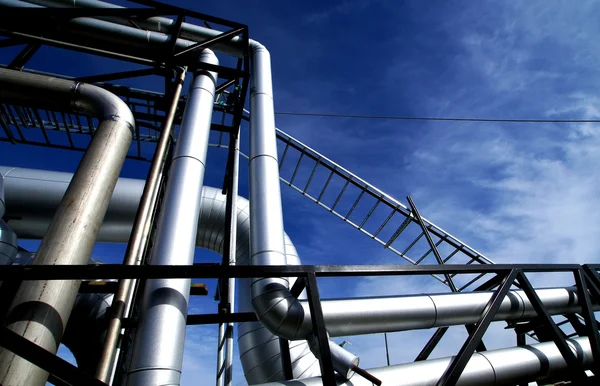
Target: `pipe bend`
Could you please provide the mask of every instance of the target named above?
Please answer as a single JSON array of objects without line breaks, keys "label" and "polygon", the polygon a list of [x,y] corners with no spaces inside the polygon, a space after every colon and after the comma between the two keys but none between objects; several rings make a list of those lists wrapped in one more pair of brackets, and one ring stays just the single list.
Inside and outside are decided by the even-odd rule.
[{"label": "pipe bend", "polygon": [[102,121],[120,121],[126,124],[134,136],[135,134],[135,120],[131,111],[125,102],[114,94],[100,87],[88,84],[77,82],[73,82],[73,91],[74,97],[70,104],[74,111],[95,116]]},{"label": "pipe bend", "polygon": [[133,135],[135,131],[135,121],[133,115],[127,105],[116,95],[97,86],[63,79],[0,68],[0,100],[11,103],[30,105],[63,111],[68,104],[74,112],[93,116],[101,120],[121,121],[130,129]]}]

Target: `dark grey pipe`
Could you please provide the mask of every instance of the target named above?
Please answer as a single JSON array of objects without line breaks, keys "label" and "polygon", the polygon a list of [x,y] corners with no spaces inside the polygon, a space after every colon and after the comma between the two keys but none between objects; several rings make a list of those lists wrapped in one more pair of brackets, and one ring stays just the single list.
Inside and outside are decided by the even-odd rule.
[{"label": "dark grey pipe", "polygon": [[[7,103],[35,105],[43,108],[65,110],[96,117],[100,123],[83,157],[44,237],[36,255],[35,264],[43,265],[66,264],[86,264],[89,258],[129,147],[134,131],[134,119],[126,104],[113,94],[98,87],[60,79],[0,69],[0,100]],[[23,284],[14,299],[7,316],[7,327],[51,352],[56,352],[78,292],[80,281],[37,281]],[[6,350],[0,348],[0,383],[6,386],[21,385],[44,386],[48,373]]]}]

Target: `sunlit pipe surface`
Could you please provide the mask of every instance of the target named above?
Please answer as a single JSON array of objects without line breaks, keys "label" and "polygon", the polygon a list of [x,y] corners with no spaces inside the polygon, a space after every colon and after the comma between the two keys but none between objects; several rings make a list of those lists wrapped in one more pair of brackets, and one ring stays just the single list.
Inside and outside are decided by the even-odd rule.
[{"label": "sunlit pipe surface", "polygon": [[[258,265],[263,264],[277,265],[286,264],[283,237],[283,226],[279,182],[270,63],[270,54],[264,46],[255,41],[251,41],[249,46],[252,63],[252,71],[250,139],[250,181],[251,211],[254,224],[251,243],[252,257],[250,264]],[[270,331],[283,338],[293,340],[309,338],[312,333],[307,334],[294,328],[302,322],[302,307],[298,300],[291,295],[288,289],[289,284],[286,278],[257,278],[251,283],[252,303],[259,319]],[[142,46],[140,38],[143,34],[149,43],[143,45],[146,50],[149,44],[159,46],[165,43],[171,37],[160,32],[146,31],[92,18],[75,18],[61,28],[66,31],[77,32],[78,38],[84,36],[108,43],[122,46],[122,38],[136,38],[133,42],[127,41],[128,48],[133,52]],[[352,369],[358,362],[358,358],[333,342],[329,343],[335,370],[349,378],[353,373]],[[200,39],[205,39],[219,32],[193,28],[187,23],[184,29]],[[190,46],[192,42],[178,38],[174,45],[179,48]],[[13,0],[1,0],[0,5],[14,6],[20,2]],[[230,51],[231,43],[214,48]],[[88,0],[87,6],[94,6]],[[236,42],[240,39],[234,38],[231,42]],[[272,291],[274,285],[278,289]]]},{"label": "sunlit pipe surface", "polygon": [[[78,368],[90,374],[94,373],[103,347],[106,328],[106,314],[112,302],[113,297],[113,293],[79,293],[77,297],[64,333],[61,343],[69,349],[73,355],[77,363]],[[14,263],[20,265],[28,265],[32,263],[36,253],[20,251],[14,259]],[[97,264],[102,262],[90,258],[90,264]]]},{"label": "sunlit pipe surface", "polygon": [[[134,130],[134,119],[126,104],[114,94],[95,86],[55,78],[0,69],[0,100],[10,103],[31,105],[42,108],[71,111],[97,118],[100,122],[58,208],[37,252],[34,264],[41,265],[68,264],[87,264],[114,188],[131,142]],[[56,352],[77,295],[80,281],[67,281],[49,280],[23,284],[14,298],[7,316],[7,327],[51,352]],[[7,350],[0,349],[0,383],[6,386],[19,385],[44,385],[48,375],[45,371]]]},{"label": "sunlit pipe surface", "polygon": [[[536,381],[543,381],[558,376],[563,376],[569,372],[579,370],[568,367],[556,345],[552,341],[533,345],[474,353],[463,372],[456,385],[464,386],[512,385]],[[377,368],[367,370],[373,375],[381,380],[385,386],[435,386],[449,365],[452,357]],[[587,336],[566,341],[584,369],[589,369],[593,363],[593,357]],[[262,384],[261,386],[321,386],[323,380],[319,377],[283,382],[274,382]],[[341,386],[373,386],[365,378],[355,377],[350,381],[338,380],[337,384]]]},{"label": "sunlit pipe surface", "polygon": [[[326,324],[331,336],[337,336],[427,328],[459,324],[476,323],[491,295],[490,291],[477,293],[402,296],[377,298],[326,300],[322,301]],[[53,209],[64,192],[72,174],[66,173],[18,168],[0,167],[0,172],[5,178],[8,215],[19,219],[8,222],[22,238],[21,231],[34,228],[38,233],[27,232],[28,237],[39,238],[43,236]],[[241,359],[249,382],[264,382],[271,377],[281,376],[281,364],[278,339],[259,323],[241,323],[238,330]],[[117,184],[100,235],[110,241],[123,242],[127,241],[144,181],[121,178]],[[196,244],[221,253],[225,232],[225,197],[217,189],[204,187]],[[550,314],[579,312],[577,295],[574,288],[538,289],[537,293]],[[503,302],[494,320],[515,320],[536,316],[533,308],[522,291],[511,291]],[[238,230],[236,256],[238,264],[247,265],[249,260],[249,229],[248,200],[238,197]],[[304,369],[304,376],[318,375],[318,366],[304,341],[291,342],[295,377],[299,377]],[[252,311],[248,291],[249,284],[246,280],[239,285],[239,311]],[[300,264],[297,252],[286,235],[286,258],[289,264]],[[310,314],[306,302],[301,302],[305,313],[304,323],[310,324]],[[36,213],[40,213],[44,216],[31,217]],[[270,358],[264,362],[261,358]]]},{"label": "sunlit pipe surface", "polygon": [[[11,203],[7,208],[13,217],[9,224],[16,228],[17,234],[25,233],[27,238],[42,238],[54,211],[73,174],[60,172],[8,167],[0,167],[0,172],[5,178],[7,196]],[[270,380],[284,379],[280,356],[279,340],[258,322],[239,323],[238,330],[239,352],[248,383],[258,383]],[[103,225],[100,231],[99,241],[127,242],[143,187],[143,180],[120,178],[117,184]],[[219,189],[204,187],[196,241],[197,246],[206,248],[222,254],[225,234],[225,197]],[[249,202],[245,198],[237,197],[237,220],[236,265],[249,265],[249,243],[250,239]],[[295,341],[290,343],[295,378],[320,375],[318,362],[304,341]],[[248,290],[249,280],[242,280],[238,287],[239,311],[252,312]],[[287,264],[301,264],[291,240],[285,235]]]},{"label": "sunlit pipe surface", "polygon": [[[189,91],[189,97],[184,113],[175,151],[170,165],[165,194],[157,223],[157,234],[148,263],[152,265],[193,265],[195,244],[208,145],[217,74],[203,70],[196,72]],[[132,361],[128,371],[127,385],[154,385],[179,384],[182,366],[184,341],[189,298],[190,279],[158,279],[146,281],[143,294],[140,320],[137,328]],[[200,57],[201,62],[219,65],[216,56],[209,50],[205,50]]]},{"label": "sunlit pipe surface", "polygon": [[[250,265],[286,265],[283,238],[283,226],[275,130],[270,54],[263,45],[255,41],[249,41],[252,66],[252,82],[250,104],[251,113],[250,124],[250,159],[249,163],[250,185],[251,218],[253,231],[251,244],[252,256]],[[294,340],[309,338],[311,331],[306,332],[296,329],[302,319],[302,306],[288,291],[289,284],[286,278],[257,278],[251,282],[252,303],[259,319],[271,332],[286,339]],[[165,34],[156,31],[163,31],[161,25],[171,26],[174,21],[164,18],[153,18],[142,25],[149,31],[127,28],[125,19],[109,18],[121,24],[90,18],[77,18],[68,23],[66,27],[72,26],[81,34],[80,28],[84,28],[83,32],[97,39],[110,40],[121,36],[147,33],[148,42],[159,43],[169,37]],[[334,368],[340,373],[349,377],[353,374],[352,367],[358,363],[358,358],[331,341],[330,344]],[[38,1],[33,0],[29,2],[46,6],[87,7],[110,7],[110,4],[90,1],[85,1],[80,3],[63,1]],[[182,29],[188,37],[198,40],[203,40],[220,34],[218,32],[184,23]],[[227,43],[215,45],[214,49],[239,56],[239,38],[233,38]],[[182,39],[177,39],[176,46],[189,46],[192,42]],[[100,31],[106,31],[99,36],[94,36]],[[142,44],[135,40],[135,44]]]}]

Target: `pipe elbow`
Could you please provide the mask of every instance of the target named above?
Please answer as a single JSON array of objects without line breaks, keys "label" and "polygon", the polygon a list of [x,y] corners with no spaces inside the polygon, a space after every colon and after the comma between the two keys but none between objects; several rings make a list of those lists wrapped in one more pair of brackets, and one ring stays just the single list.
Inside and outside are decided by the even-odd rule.
[{"label": "pipe elbow", "polygon": [[0,99],[12,103],[51,109],[61,109],[70,108],[75,112],[93,116],[101,120],[122,121],[134,134],[135,130],[135,123],[133,115],[127,105],[118,97],[114,94],[97,86],[82,83],[74,81],[0,68]]},{"label": "pipe elbow", "polygon": [[71,102],[72,108],[76,111],[96,116],[99,120],[119,121],[125,124],[131,131],[133,136],[135,133],[135,120],[131,111],[125,102],[114,94],[100,87],[83,83],[75,82],[71,88],[75,96]]},{"label": "pipe elbow", "polygon": [[[194,89],[201,88],[206,90],[212,94],[214,98],[215,89],[215,85],[217,81],[218,74],[216,72],[203,69],[199,69],[195,71],[196,78],[191,87]],[[219,64],[219,59],[212,50],[208,49],[204,49],[198,56],[197,61],[200,64],[208,64],[216,66],[220,65]],[[203,78],[198,78],[199,73],[201,75],[206,75],[210,78],[201,77]]]},{"label": "pipe elbow", "polygon": [[[252,304],[258,319],[273,334],[289,340],[307,339],[311,332],[310,328],[306,328],[311,323],[304,323],[306,315],[301,303],[298,299],[292,296],[283,280],[258,279],[252,286],[253,296]],[[268,282],[263,284],[260,282]]]}]

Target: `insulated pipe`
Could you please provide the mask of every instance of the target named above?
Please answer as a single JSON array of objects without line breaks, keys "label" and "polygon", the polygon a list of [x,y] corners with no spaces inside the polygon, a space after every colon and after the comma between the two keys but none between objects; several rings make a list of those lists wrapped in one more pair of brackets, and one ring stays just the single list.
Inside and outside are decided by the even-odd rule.
[{"label": "insulated pipe", "polygon": [[[276,139],[270,55],[264,46],[255,42],[250,48],[253,61],[252,81],[250,105],[250,135],[249,174],[251,237],[250,248],[251,252],[250,265],[287,265],[285,250],[281,197],[279,179],[279,168]],[[304,319],[304,311],[298,299],[291,295],[287,278],[252,278],[251,283],[251,299],[254,310],[259,320],[273,334],[288,340],[312,339],[312,327],[307,331],[300,331],[299,327]],[[330,341],[329,345],[334,369],[348,379],[354,374],[353,367],[358,365],[358,358],[335,343]],[[314,354],[318,356],[317,345],[313,343]]]},{"label": "insulated pipe", "polygon": [[4,177],[0,176],[0,219],[4,216],[5,210],[5,196],[4,189],[3,178]]},{"label": "insulated pipe", "polygon": [[[286,265],[283,237],[283,226],[275,130],[270,58],[268,50],[257,41],[250,41],[252,68],[250,140],[250,194],[253,232],[251,245],[252,255],[251,264],[256,265],[267,264]],[[257,278],[251,283],[252,303],[258,318],[270,331],[286,339],[293,340],[309,338],[308,335],[299,335],[296,326],[302,321],[302,308],[298,300],[289,294],[287,278]],[[89,18],[75,18],[62,28],[107,43],[121,44],[121,37],[134,38],[135,46],[128,41],[130,51],[150,44],[160,46],[167,42],[170,36],[157,32],[140,30],[102,20]],[[349,377],[353,374],[352,367],[358,364],[358,358],[334,343],[330,343],[334,367],[336,371]],[[185,32],[204,40],[212,35],[219,35],[218,31],[208,32],[204,29],[185,24]],[[176,47],[185,47],[194,43],[179,38],[176,42]],[[14,6],[19,2],[15,0],[0,0],[0,4]],[[217,46],[232,53],[231,44],[225,44]],[[93,2],[87,1],[87,6],[93,6]],[[234,45],[240,40],[233,38]],[[140,40],[142,35],[147,42]],[[271,291],[273,285],[278,288]]]},{"label": "insulated pipe", "polygon": [[[229,238],[229,258],[228,262],[230,266],[236,265],[237,227],[237,206],[238,196],[239,174],[240,137],[238,132],[233,143],[231,166],[231,188],[228,193],[228,202],[231,201],[231,220]],[[233,342],[233,323],[224,324],[220,322],[218,338],[217,373],[216,386],[231,386],[232,382]],[[227,279],[227,302],[231,313],[235,310],[235,291],[236,279],[232,277]],[[221,366],[225,366],[222,372]]]},{"label": "insulated pipe", "polygon": [[0,219],[0,265],[8,265],[12,264],[18,251],[17,235],[4,221]]},{"label": "insulated pipe", "polygon": [[[331,300],[323,300],[322,304],[328,330],[332,336],[427,328],[460,324],[476,323],[491,296],[491,292],[470,293]],[[7,202],[7,214],[11,217],[19,217],[18,230],[31,226],[41,232],[32,236],[36,238],[42,237],[53,210],[64,193],[72,174],[67,173],[7,167],[0,167],[0,172],[5,178]],[[251,384],[282,378],[282,371],[278,339],[258,322],[245,322],[238,326],[238,338],[241,360],[247,380]],[[143,187],[144,181],[121,178],[117,184],[107,214],[103,228],[108,227],[112,231],[99,234],[111,236],[111,241],[126,242],[129,234]],[[225,232],[225,197],[218,189],[205,187],[203,191],[196,244],[219,253],[223,253],[223,243]],[[575,288],[536,289],[538,295],[551,315],[580,312]],[[249,203],[245,198],[237,197],[237,234],[236,265],[247,265],[249,260]],[[533,308],[521,291],[511,291],[501,305],[495,320],[518,320],[536,316]],[[294,377],[309,377],[319,375],[319,365],[304,341],[295,341],[290,343]],[[300,260],[292,243],[286,235],[285,247],[288,264],[299,264]],[[239,311],[251,311],[248,291],[239,290]],[[249,288],[248,279],[240,279],[240,288]],[[41,213],[46,218],[34,217],[29,220],[34,213]],[[116,238],[115,229],[122,230],[120,238]],[[307,304],[302,303],[305,313],[309,315]],[[15,220],[9,220],[12,227]]]},{"label": "insulated pipe", "polygon": [[[211,121],[217,77],[217,73],[200,70],[195,73],[190,89],[175,150],[169,172],[166,189],[157,224],[157,235],[148,263],[152,265],[193,265],[197,229]],[[179,384],[181,372],[189,296],[190,279],[155,279],[146,281],[142,301],[142,310],[134,344],[132,361],[128,372],[127,385],[154,385]],[[200,56],[199,61],[218,66],[218,60],[212,51],[206,49]]]},{"label": "insulated pipe", "polygon": [[[106,315],[113,298],[113,293],[79,293],[77,297],[64,333],[61,343],[67,347],[72,353],[76,360],[78,368],[88,373],[94,373],[104,344],[104,340],[106,329]],[[32,264],[35,256],[35,252],[19,251],[14,260],[14,264],[21,265],[27,265]],[[90,258],[90,263],[95,264],[102,263]]]},{"label": "insulated pipe", "polygon": [[[98,117],[100,123],[83,157],[44,237],[38,250],[34,263],[38,265],[73,264],[87,264],[120,171],[125,159],[134,131],[134,119],[126,104],[115,95],[98,87],[54,78],[0,69],[0,100],[11,103],[27,103],[49,109],[55,108]],[[49,280],[23,283],[16,295],[7,315],[8,328],[53,353],[57,350],[78,291],[80,281],[65,281]],[[18,385],[44,385],[48,375],[45,371],[7,350],[0,348],[0,383],[7,386]]]},{"label": "insulated pipe", "polygon": [[[83,41],[89,44],[93,41],[99,49],[108,49],[126,55],[137,55],[144,58],[152,58],[153,50],[163,50],[170,40],[171,36],[163,33],[148,31],[89,17],[80,17],[71,19],[65,23],[61,23],[60,28],[55,30],[44,30],[44,37],[51,37],[77,44]],[[42,6],[28,2],[17,0],[0,0],[0,7],[13,8],[17,7],[30,8],[42,8]],[[180,50],[192,46],[194,42],[183,39],[177,39],[174,47]],[[19,29],[14,32],[27,33],[30,29],[26,23],[22,25],[10,26]]]},{"label": "insulated pipe", "polygon": [[[530,382],[568,378],[569,372],[580,370],[568,367],[559,350],[553,342],[544,342],[539,344],[474,353],[464,370],[456,385],[461,386],[512,385]],[[437,384],[444,372],[448,367],[453,357],[443,358],[370,369],[370,373],[381,380],[385,386],[433,386]],[[587,336],[574,339],[566,340],[578,362],[582,364],[584,369],[589,369],[593,363],[593,357]],[[265,383],[260,386],[322,386],[322,380],[319,376],[300,380]],[[350,382],[338,378],[337,386],[372,386],[371,382],[359,377],[355,377]]]},{"label": "insulated pipe", "polygon": [[[65,191],[73,174],[60,172],[8,167],[0,167],[0,173],[5,177],[7,198],[10,204],[7,208],[13,218],[9,224],[18,228],[17,233],[24,232],[30,238],[41,238],[48,226],[49,219]],[[271,380],[284,379],[278,338],[272,334],[259,322],[245,322],[238,325],[238,337],[240,357],[247,381],[251,384],[265,382]],[[115,189],[104,224],[100,231],[100,241],[127,242],[144,184],[143,180],[120,178]],[[226,199],[217,188],[204,187],[196,241],[196,245],[222,254],[225,234],[225,217]],[[247,265],[250,259],[249,252],[250,229],[249,222],[249,201],[239,196],[237,202],[237,222],[236,265]],[[319,364],[305,341],[295,341],[290,343],[293,372],[295,378],[320,375]],[[239,311],[252,311],[250,303],[248,278],[239,281],[238,304]],[[290,239],[285,235],[286,256],[289,264],[301,264],[298,255]]]},{"label": "insulated pipe", "polygon": [[[164,126],[159,140],[157,144],[141,198],[123,262],[126,265],[140,265],[145,248],[152,217],[158,196],[158,192],[162,178],[165,161],[172,133],[173,122],[186,74],[186,68],[178,68],[172,103],[166,117]],[[114,300],[108,326],[106,340],[98,365],[95,377],[108,384],[111,375],[118,339],[121,332],[121,321],[130,305],[136,280],[126,279],[120,282]]]}]

